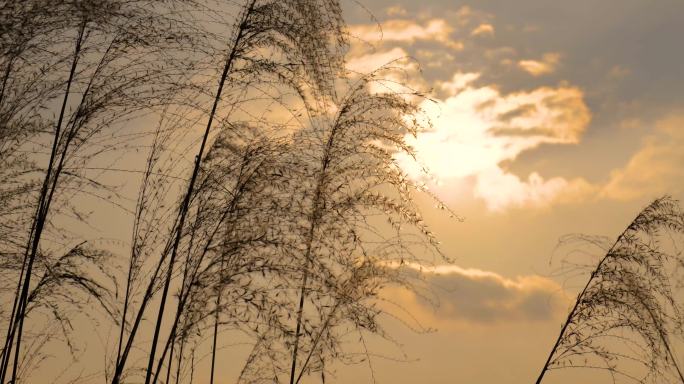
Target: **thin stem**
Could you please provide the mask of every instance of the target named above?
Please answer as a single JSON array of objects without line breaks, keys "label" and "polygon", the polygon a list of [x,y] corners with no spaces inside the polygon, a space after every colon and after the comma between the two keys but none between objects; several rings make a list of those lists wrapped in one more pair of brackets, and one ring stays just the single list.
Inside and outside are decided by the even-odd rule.
[{"label": "thin stem", "polygon": [[173,268],[178,250],[191,198],[193,194],[196,181],[200,168],[205,148],[211,129],[218,105],[220,101],[223,88],[228,75],[231,69],[244,33],[247,26],[246,22],[248,18],[253,11],[256,0],[251,0],[250,4],[239,26],[238,32],[231,50],[226,60],[212,107],[207,124],[200,146],[199,150],[195,158],[195,163],[192,175],[180,211],[180,218],[176,231],[175,240],[171,251],[171,255],[162,294],[153,338],[148,363],[145,384],[150,383],[153,366],[167,297],[173,271]]},{"label": "thin stem", "polygon": [[[177,366],[176,371],[176,375],[175,384],[179,384],[180,377],[181,371],[181,365],[183,357],[183,352],[185,344],[185,338],[182,337],[180,341],[180,349],[179,353]],[[167,380],[167,384],[168,384],[168,378]]]},{"label": "thin stem", "polygon": [[[15,292],[11,314],[9,319],[13,319],[18,308],[20,293],[28,259],[30,246],[32,240],[35,227],[35,219],[32,223],[27,242],[26,248],[23,259],[20,274]],[[8,364],[12,348],[15,331],[14,322],[10,321],[9,320],[7,333],[5,341],[5,345],[2,351],[2,363],[0,367],[0,383],[4,381],[5,374]],[[36,213],[34,217],[37,217],[40,208],[39,205],[36,209]]]},{"label": "thin stem", "polygon": [[300,333],[303,313],[303,309],[304,303],[305,293],[307,286],[307,282],[309,274],[308,271],[310,264],[308,261],[306,267],[303,273],[303,277],[301,287],[299,300],[299,304],[297,316],[297,320],[295,336],[295,340],[293,348],[291,369],[290,376],[290,384],[294,384],[294,378],[296,369],[296,365],[298,350]]},{"label": "thin stem", "polygon": [[[212,351],[211,363],[210,380],[210,384],[214,384],[215,366],[217,343],[218,327],[219,323],[220,307],[222,287],[219,285],[216,302],[216,306],[214,324],[213,330]],[[223,256],[221,262],[221,269],[223,269]]]},{"label": "thin stem", "polygon": [[321,161],[321,167],[316,186],[316,190],[312,204],[312,210],[310,218],[310,225],[309,232],[307,236],[307,244],[305,256],[306,264],[304,268],[299,300],[295,337],[292,356],[292,361],[290,375],[290,384],[294,384],[297,357],[302,319],[304,307],[304,303],[309,275],[309,270],[312,262],[311,255],[315,233],[318,222],[321,212],[321,201],[323,198],[323,191],[327,169],[330,163],[333,146],[334,142],[339,126],[338,122],[345,110],[343,107],[337,114],[332,125],[330,134],[326,143],[323,157]]},{"label": "thin stem", "polygon": [[[680,382],[684,383],[684,376],[683,376],[678,363],[674,355],[669,343],[666,335],[660,327],[657,327],[658,334],[662,341],[669,356],[673,363],[679,377]],[[655,325],[656,322],[656,318],[651,308],[645,305],[645,307]]]},{"label": "thin stem", "polygon": [[151,299],[154,288],[154,284],[161,269],[163,262],[168,251],[168,247],[162,252],[162,256],[151,278],[144,295],[130,333],[127,342],[115,371],[114,376],[112,380],[112,384],[118,384],[124,368],[135,337],[136,336],[146,308],[149,301]]},{"label": "thin stem", "polygon": [[[35,220],[33,239],[29,256],[26,267],[26,271],[23,282],[18,307],[14,319],[14,328],[18,327],[16,338],[16,345],[12,373],[12,382],[16,383],[17,373],[19,362],[21,342],[28,295],[33,266],[42,234],[47,218],[52,197],[52,193],[48,194],[48,189],[54,165],[58,150],[58,144],[60,140],[63,121],[70,91],[76,71],[77,64],[79,59],[86,26],[88,20],[84,20],[81,24],[77,36],[73,58],[59,115],[56,127],[49,161],[39,199],[38,206],[38,213],[34,220]],[[4,382],[7,371],[6,365],[0,374],[0,382]],[[53,192],[59,174],[55,173],[53,183]],[[12,342],[10,341],[8,351],[11,346]],[[62,150],[66,153],[66,147]]]},{"label": "thin stem", "polygon": [[173,342],[170,349],[168,362],[165,383],[168,384],[170,377],[173,360],[175,342]]},{"label": "thin stem", "polygon": [[[200,218],[196,218],[196,221],[192,231],[184,268],[176,314],[169,337],[168,337],[157,366],[153,381],[155,383],[161,371],[162,366],[166,356],[166,352],[170,349],[170,354],[172,356],[177,333],[177,328],[180,321],[180,316],[188,296],[192,288],[192,283],[188,284],[187,282],[191,264],[191,255],[194,239],[196,234],[197,220]],[[167,371],[170,371],[171,357],[170,355]],[[194,280],[195,269],[192,280]],[[168,372],[167,374],[167,382],[168,380]]]},{"label": "thin stem", "polygon": [[0,87],[0,107],[2,106],[2,102],[4,98],[6,87],[12,68],[13,63],[16,56],[12,55],[8,61],[3,77],[2,84]]},{"label": "thin stem", "polygon": [[572,309],[569,313],[565,322],[558,336],[536,381],[535,384],[540,384],[550,366],[553,357],[557,349],[561,342],[566,330],[570,324],[587,290],[604,263],[611,255],[612,250],[616,247],[631,227],[631,223],[617,238],[616,240],[592,272],[589,279],[581,292],[578,296]]},{"label": "thin stem", "polygon": [[151,173],[152,174],[155,152],[157,148],[159,132],[160,128],[158,128],[155,134],[155,139],[151,150],[148,155],[145,172],[136,207],[136,216],[134,224],[134,228],[132,234],[132,242],[128,273],[126,283],[126,288],[119,335],[115,368],[119,366],[120,360],[126,321],[130,298],[130,291],[133,281],[133,270],[136,262],[139,256],[137,251],[138,241],[138,233],[145,203],[145,196],[149,183]]},{"label": "thin stem", "polygon": [[325,322],[323,323],[319,332],[313,342],[309,352],[306,358],[298,376],[295,382],[295,384],[299,383],[314,352],[316,347],[320,340],[334,314],[337,310],[341,302],[338,300],[333,308],[326,318]]}]

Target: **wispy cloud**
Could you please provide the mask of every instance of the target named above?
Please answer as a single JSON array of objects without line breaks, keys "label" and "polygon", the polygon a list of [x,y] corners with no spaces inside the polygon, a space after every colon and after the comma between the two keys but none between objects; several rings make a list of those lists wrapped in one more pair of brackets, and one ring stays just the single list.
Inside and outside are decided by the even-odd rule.
[{"label": "wispy cloud", "polygon": [[471,36],[493,36],[495,32],[494,26],[491,24],[487,23],[483,23],[479,25],[476,28],[471,31]]},{"label": "wispy cloud", "polygon": [[385,11],[388,16],[393,17],[402,17],[407,15],[407,10],[403,7],[399,5],[395,5],[388,7]]},{"label": "wispy cloud", "polygon": [[459,50],[463,47],[462,43],[451,37],[453,29],[446,20],[438,18],[433,18],[420,23],[412,20],[402,19],[394,19],[386,21],[380,24],[359,24],[350,26],[349,31],[351,35],[363,41],[372,43],[377,42],[382,42],[387,43],[394,42],[412,44],[418,41],[431,41],[440,43],[445,46],[455,50]]},{"label": "wispy cloud", "polygon": [[349,56],[345,67],[350,71],[357,74],[367,74],[382,68],[382,76],[385,81],[378,83],[374,83],[371,90],[374,92],[384,92],[391,90],[398,92],[406,91],[405,86],[415,89],[426,89],[427,87],[420,73],[420,66],[416,60],[410,57],[404,48],[395,47],[388,50],[378,51],[370,53],[363,53]]}]

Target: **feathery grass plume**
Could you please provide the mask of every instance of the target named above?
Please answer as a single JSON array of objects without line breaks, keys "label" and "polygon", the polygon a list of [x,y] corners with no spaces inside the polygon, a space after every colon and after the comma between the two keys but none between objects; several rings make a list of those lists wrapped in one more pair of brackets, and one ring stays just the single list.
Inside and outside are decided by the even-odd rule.
[{"label": "feathery grass plume", "polygon": [[[160,58],[186,37],[154,28],[159,24],[174,25],[173,15],[151,6],[149,1],[80,1],[47,2],[38,0],[25,2],[17,6],[2,5],[3,17],[10,20],[3,30],[2,62],[5,68],[0,109],[3,153],[9,147],[9,155],[2,160],[12,164],[7,169],[24,168],[20,178],[15,172],[15,185],[35,187],[25,197],[29,219],[11,221],[13,232],[24,234],[24,251],[5,253],[16,257],[20,266],[12,306],[0,370],[2,382],[8,372],[10,357],[13,348],[12,380],[17,381],[17,369],[22,357],[20,350],[29,297],[43,268],[37,265],[38,261],[48,269],[56,269],[63,261],[61,255],[72,246],[81,242],[79,231],[65,228],[84,224],[88,219],[77,203],[90,200],[112,200],[114,191],[97,180],[108,166],[97,163],[114,148],[126,147],[137,134],[126,132],[125,122],[140,115],[151,106],[164,104],[169,96],[179,89],[177,71],[159,66]],[[10,43],[6,37],[15,35],[21,37]],[[82,259],[87,253],[79,252]]]},{"label": "feathery grass plume", "polygon": [[109,361],[105,368],[105,378],[109,381],[113,376],[112,370],[119,365],[125,340],[125,332],[129,330],[130,310],[136,303],[142,281],[147,277],[146,263],[168,243],[167,234],[175,224],[172,216],[173,212],[168,196],[174,196],[174,187],[186,181],[173,170],[178,168],[177,163],[180,142],[184,136],[178,134],[179,121],[188,124],[185,114],[180,113],[180,107],[175,115],[168,114],[166,108],[162,112],[148,151],[135,203],[129,255],[127,260],[125,281],[119,326],[116,344],[116,354],[113,362]]},{"label": "feathery grass plume", "polygon": [[[274,194],[280,193],[273,185],[280,173],[278,160],[287,146],[259,133],[256,138],[239,138],[245,130],[234,126],[231,130],[222,131],[207,155],[200,173],[195,198],[188,214],[192,223],[184,236],[183,252],[185,256],[176,312],[164,347],[158,360],[153,381],[159,379],[167,350],[171,359],[175,343],[186,343],[212,329],[212,381],[214,376],[219,328],[240,329],[259,321],[269,302],[269,296],[274,287],[260,281],[265,272],[277,268],[278,259],[274,257],[279,228],[274,221]],[[167,363],[167,378],[170,374],[171,364]]]},{"label": "feathery grass plume", "polygon": [[[218,48],[225,60],[220,66],[221,70],[216,91],[208,115],[207,123],[200,141],[186,191],[182,195],[179,203],[177,220],[168,243],[151,275],[130,332],[114,372],[113,382],[117,383],[120,379],[144,312],[154,292],[156,284],[161,281],[161,292],[158,313],[150,350],[145,382],[151,381],[167,299],[182,241],[188,216],[205,153],[211,146],[214,133],[212,129],[214,120],[226,122],[235,121],[231,113],[236,110],[246,110],[243,100],[246,92],[264,93],[266,98],[277,98],[266,93],[263,87],[278,91],[284,88],[290,88],[301,94],[306,93],[308,88],[315,88],[318,95],[332,94],[332,80],[327,79],[339,70],[341,59],[338,46],[343,43],[341,12],[336,1],[324,0],[259,1],[250,0],[239,8],[231,29],[232,33],[225,45]],[[212,12],[210,17],[222,17],[221,12]]]},{"label": "feathery grass plume", "polygon": [[336,361],[357,363],[369,357],[355,358],[343,350],[352,333],[363,339],[365,332],[387,337],[378,321],[381,312],[378,295],[382,288],[393,283],[404,284],[407,276],[391,265],[393,261],[418,261],[419,257],[412,252],[417,249],[437,253],[437,242],[422,220],[413,203],[412,194],[423,190],[405,175],[393,159],[397,152],[413,153],[405,141],[406,135],[415,135],[426,127],[415,100],[424,98],[420,93],[406,88],[400,90],[396,83],[383,77],[383,71],[379,70],[349,84],[345,96],[332,107],[310,110],[311,123],[292,135],[292,149],[284,159],[287,172],[284,177],[287,205],[283,205],[281,226],[286,227],[281,259],[290,264],[272,273],[274,282],[289,288],[279,299],[281,311],[272,316],[271,326],[255,331],[257,341],[241,376],[243,382],[299,382],[305,374],[322,373]]},{"label": "feathery grass plume", "polygon": [[40,135],[51,128],[52,122],[40,112],[47,104],[63,94],[63,78],[56,73],[63,70],[69,57],[61,57],[60,61],[46,48],[64,43],[65,37],[60,33],[68,22],[62,5],[58,4],[54,12],[45,12],[42,1],[10,2],[0,2],[0,66],[2,70],[2,84],[0,88],[0,177],[3,181],[0,186],[0,254],[4,258],[20,258],[25,250],[28,232],[35,209],[33,195],[40,186],[30,149],[25,147],[27,143],[39,141]]},{"label": "feathery grass plume", "polygon": [[[35,281],[27,298],[27,307],[25,315],[41,326],[32,327],[26,337],[29,346],[23,354],[17,369],[17,375],[19,382],[26,380],[33,370],[40,368],[40,364],[48,357],[41,349],[55,343],[66,344],[72,358],[76,358],[79,351],[78,347],[72,340],[76,330],[72,320],[85,317],[96,324],[103,318],[111,320],[115,318],[116,307],[114,295],[111,286],[115,285],[115,276],[111,267],[113,263],[111,254],[82,242],[69,249],[58,257],[38,253],[34,267]],[[10,292],[17,288],[10,286],[21,267],[15,259],[1,259],[0,264],[0,276],[2,276],[2,289]]]},{"label": "feathery grass plume", "polygon": [[[673,340],[682,336],[682,307],[676,296],[677,279],[676,272],[684,263],[684,259],[674,244],[667,240],[673,240],[668,235],[681,236],[684,232],[684,215],[677,201],[666,196],[657,199],[641,211],[610,247],[595,267],[569,314],[536,382],[540,383],[549,371],[583,368],[603,371],[615,382],[664,383],[684,382],[681,369],[673,348]],[[596,242],[592,238],[580,237],[581,241]]]}]

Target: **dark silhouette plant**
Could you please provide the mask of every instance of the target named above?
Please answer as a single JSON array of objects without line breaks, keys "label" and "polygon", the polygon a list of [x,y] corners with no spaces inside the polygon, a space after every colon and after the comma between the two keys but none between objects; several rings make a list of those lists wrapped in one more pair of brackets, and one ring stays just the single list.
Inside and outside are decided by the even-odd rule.
[{"label": "dark silhouette plant", "polygon": [[[614,381],[665,383],[684,382],[681,369],[673,348],[673,340],[681,337],[683,320],[682,307],[676,296],[677,271],[684,263],[681,253],[668,242],[663,243],[664,236],[668,234],[681,235],[684,231],[684,215],[677,201],[665,196],[654,201],[642,210],[615,241],[595,267],[569,313],[560,333],[536,382],[540,383],[549,371],[577,368],[601,370],[608,373]],[[594,240],[585,236],[580,236],[581,241]]]}]

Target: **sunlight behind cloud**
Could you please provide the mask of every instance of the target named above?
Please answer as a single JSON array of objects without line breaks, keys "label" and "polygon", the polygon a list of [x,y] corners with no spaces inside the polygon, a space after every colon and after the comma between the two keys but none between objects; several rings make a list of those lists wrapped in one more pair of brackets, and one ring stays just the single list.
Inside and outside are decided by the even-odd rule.
[{"label": "sunlight behind cloud", "polygon": [[[577,144],[590,119],[590,113],[584,102],[582,91],[577,88],[563,85],[556,88],[543,87],[527,92],[503,94],[493,86],[473,86],[473,82],[480,76],[476,73],[456,73],[450,81],[440,84],[438,89],[446,95],[433,101],[425,101],[422,106],[433,122],[434,129],[415,138],[408,139],[417,151],[419,162],[443,183],[473,180],[473,193],[484,201],[491,210],[503,210],[511,206],[544,205],[557,198],[567,199],[569,194],[582,194],[588,191],[590,185],[581,179],[571,180],[556,177],[546,180],[536,173],[532,173],[525,181],[504,169],[502,163],[514,160],[522,153],[544,144]],[[422,178],[421,166],[406,157],[399,157],[399,161],[407,172],[415,178]]]}]

